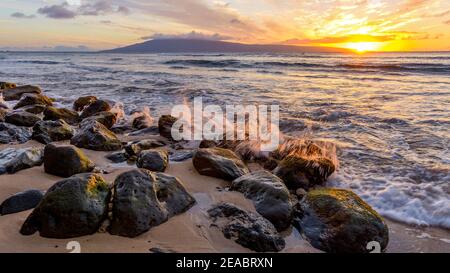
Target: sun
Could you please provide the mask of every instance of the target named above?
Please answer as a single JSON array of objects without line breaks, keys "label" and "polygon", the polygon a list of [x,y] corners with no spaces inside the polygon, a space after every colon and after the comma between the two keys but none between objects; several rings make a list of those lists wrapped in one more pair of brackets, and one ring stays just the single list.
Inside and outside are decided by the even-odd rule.
[{"label": "sun", "polygon": [[343,49],[344,48],[350,49],[358,53],[362,53],[372,51],[376,51],[380,49],[381,45],[381,43],[379,42],[349,42],[342,45]]}]

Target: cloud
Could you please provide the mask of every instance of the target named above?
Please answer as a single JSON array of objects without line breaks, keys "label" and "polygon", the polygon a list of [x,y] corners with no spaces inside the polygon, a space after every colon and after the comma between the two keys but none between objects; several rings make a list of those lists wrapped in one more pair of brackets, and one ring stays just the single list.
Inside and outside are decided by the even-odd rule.
[{"label": "cloud", "polygon": [[49,18],[58,19],[69,19],[77,17],[77,13],[69,9],[68,10],[68,5],[66,1],[64,4],[58,5],[46,6],[38,9],[38,13],[44,15]]},{"label": "cloud", "polygon": [[222,35],[217,33],[213,34],[207,34],[200,32],[192,31],[192,32],[181,34],[167,34],[157,33],[150,36],[146,36],[142,37],[143,40],[158,39],[192,39],[207,40],[220,41],[227,40],[231,40],[232,38],[233,37]]},{"label": "cloud", "polygon": [[12,12],[11,17],[22,19],[30,19],[35,18],[35,15],[27,15],[21,12],[16,12],[14,13],[13,14]]}]

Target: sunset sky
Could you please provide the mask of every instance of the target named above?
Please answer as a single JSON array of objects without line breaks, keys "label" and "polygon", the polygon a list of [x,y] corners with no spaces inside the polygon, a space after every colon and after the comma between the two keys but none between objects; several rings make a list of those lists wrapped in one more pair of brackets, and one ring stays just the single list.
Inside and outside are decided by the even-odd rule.
[{"label": "sunset sky", "polygon": [[41,50],[76,48],[83,49],[107,49],[135,43],[154,38],[179,37],[209,39],[249,43],[272,44],[288,44],[310,46],[324,46],[343,47],[363,51],[370,50],[393,51],[429,51],[450,50],[450,0],[262,0],[258,1],[246,0],[227,0],[223,1],[205,0],[80,0],[0,0],[0,49]]}]

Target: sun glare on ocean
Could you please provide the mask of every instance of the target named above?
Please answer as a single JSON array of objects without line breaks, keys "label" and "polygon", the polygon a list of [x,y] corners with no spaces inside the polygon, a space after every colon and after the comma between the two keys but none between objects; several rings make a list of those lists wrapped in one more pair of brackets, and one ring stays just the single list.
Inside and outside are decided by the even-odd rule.
[{"label": "sun glare on ocean", "polygon": [[353,50],[354,51],[358,53],[363,53],[372,51],[376,51],[380,49],[381,45],[381,43],[379,42],[351,42],[344,44],[342,47]]}]

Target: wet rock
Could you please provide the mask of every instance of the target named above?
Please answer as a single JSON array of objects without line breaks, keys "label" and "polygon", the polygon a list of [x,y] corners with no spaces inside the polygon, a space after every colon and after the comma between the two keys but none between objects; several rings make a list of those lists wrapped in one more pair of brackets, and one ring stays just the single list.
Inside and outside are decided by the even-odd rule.
[{"label": "wet rock", "polygon": [[309,159],[296,156],[288,156],[280,162],[278,166],[273,171],[274,174],[282,179],[288,188],[295,191],[299,188],[302,188],[306,190],[318,185],[324,185],[330,175],[335,171],[335,167],[332,161],[323,157]]},{"label": "wet rock", "polygon": [[117,177],[114,183],[114,189],[112,215],[112,220],[109,230],[111,234],[129,237],[135,237],[166,221],[171,217],[186,211],[195,203],[194,199],[184,188],[181,182],[175,177],[159,173],[155,173],[142,169],[125,172]]},{"label": "wet rock", "polygon": [[73,137],[74,131],[71,126],[63,120],[59,120],[55,121],[39,121],[34,125],[33,130],[32,139],[33,139],[44,144],[48,144],[55,141],[69,140]]},{"label": "wet rock", "polygon": [[96,121],[102,124],[107,128],[109,129],[116,123],[117,119],[117,115],[111,112],[100,112],[92,116],[87,118],[82,121],[82,125],[80,126],[84,126],[83,125],[93,121]]},{"label": "wet rock", "polygon": [[218,143],[216,141],[210,140],[202,140],[199,145],[199,148],[213,148],[217,147]]},{"label": "wet rock", "polygon": [[5,117],[9,111],[7,109],[1,108],[0,109],[0,122],[4,122]]},{"label": "wet rock", "polygon": [[169,160],[175,162],[182,162],[192,158],[194,154],[194,151],[188,150],[182,150],[180,151],[176,151],[170,155],[169,156]]},{"label": "wet rock", "polygon": [[258,252],[277,252],[282,250],[285,246],[285,242],[276,229],[270,222],[261,216],[255,213],[245,211],[233,205],[226,203],[222,203],[214,206],[207,212],[212,219],[214,225],[219,226],[225,237],[232,240],[245,247]]},{"label": "wet rock", "polygon": [[31,137],[31,132],[30,128],[20,127],[11,124],[0,122],[0,143],[3,144],[20,143],[24,143],[28,141]]},{"label": "wet rock", "polygon": [[51,106],[50,106],[45,109],[44,114],[44,120],[57,120],[61,119],[65,121],[69,124],[71,125],[75,125],[79,123],[80,119],[79,115],[77,112],[64,108],[58,108]]},{"label": "wet rock", "polygon": [[243,193],[245,197],[251,199],[255,206],[257,212],[267,219],[280,231],[289,227],[291,223],[293,210],[293,204],[291,200],[289,191],[281,179],[267,171],[262,170],[244,175],[238,178],[233,181],[230,189],[236,191]]},{"label": "wet rock", "polygon": [[141,129],[149,128],[152,124],[152,122],[147,115],[142,115],[133,119],[132,123],[132,127],[138,130],[143,130]]},{"label": "wet rock", "polygon": [[133,136],[148,135],[158,135],[159,133],[159,131],[158,126],[151,126],[147,128],[146,128],[136,131],[129,133],[129,136]]},{"label": "wet rock", "polygon": [[168,165],[168,152],[164,150],[159,150],[153,149],[155,150],[146,150],[141,152],[138,157],[136,163],[137,167],[157,172],[164,172]]},{"label": "wet rock", "polygon": [[37,104],[41,105],[52,106],[53,104],[51,99],[44,95],[40,94],[24,94],[18,102],[14,107],[14,109],[18,109],[23,107]]},{"label": "wet rock", "polygon": [[158,121],[158,128],[160,135],[166,138],[171,140],[173,139],[172,137],[171,130],[173,125],[177,120],[178,119],[174,117],[169,115],[164,115],[160,117]]},{"label": "wet rock", "polygon": [[26,85],[24,86],[19,86],[14,88],[4,89],[2,91],[3,97],[5,101],[19,100],[23,94],[32,93],[37,94],[41,94],[42,92],[39,87],[30,85]]},{"label": "wet rock", "polygon": [[16,88],[16,84],[15,83],[5,82],[0,82],[0,90],[5,89]]},{"label": "wet rock", "polygon": [[5,122],[15,125],[20,126],[29,127],[33,127],[37,122],[41,120],[41,118],[37,115],[27,112],[19,110],[15,110],[17,111],[8,112],[5,117]]},{"label": "wet rock", "polygon": [[95,233],[101,226],[102,222],[106,219],[108,210],[108,202],[110,198],[110,190],[107,183],[99,174],[79,174],[63,180],[56,183],[47,191],[42,200],[26,220],[19,232],[24,235],[31,235],[38,231],[42,237],[63,239],[83,236]]},{"label": "wet rock", "polygon": [[19,171],[41,165],[43,161],[43,149],[39,148],[32,148],[20,149],[8,148],[0,151],[0,174],[8,173],[11,174],[15,173]]},{"label": "wet rock", "polygon": [[93,162],[79,149],[74,146],[70,145],[59,145],[49,144],[45,147],[44,154],[44,168],[45,172],[54,175],[64,177],[69,177],[75,174],[91,172],[95,166]]},{"label": "wet rock", "polygon": [[87,106],[97,100],[97,97],[93,96],[81,96],[83,97],[79,97],[74,103],[73,106],[73,110],[77,111],[81,111]]},{"label": "wet rock", "polygon": [[298,204],[298,214],[296,220],[296,225],[302,233],[314,247],[327,252],[368,252],[367,248],[367,244],[372,241],[379,242],[382,250],[388,246],[389,236],[388,228],[381,216],[359,197],[351,191],[340,189],[319,189],[311,190],[302,201]]},{"label": "wet rock", "polygon": [[[9,108],[9,107],[6,102],[4,102],[0,100],[0,110],[8,110]],[[1,92],[0,94],[0,99],[1,97]]]},{"label": "wet rock", "polygon": [[205,148],[203,149],[198,149],[195,153],[193,159],[193,163],[196,170],[202,175],[210,176],[227,180],[233,180],[245,174],[249,173],[249,170],[239,157],[235,153],[230,150],[219,148]]},{"label": "wet rock", "polygon": [[72,144],[80,148],[84,148],[97,151],[114,151],[122,149],[122,143],[113,132],[109,131],[105,126],[95,121],[88,123],[83,125],[80,129],[71,140],[71,144]]},{"label": "wet rock", "polygon": [[20,109],[20,110],[34,114],[40,114],[44,112],[47,107],[46,105],[36,104],[35,105],[31,105],[25,106],[21,108]]},{"label": "wet rock", "polygon": [[112,153],[106,156],[105,157],[109,160],[114,163],[121,163],[127,161],[129,159],[129,155],[125,152],[121,151],[122,152],[118,152]]},{"label": "wet rock", "polygon": [[109,103],[103,100],[96,100],[90,104],[85,108],[84,109],[80,116],[82,120],[88,117],[93,116],[101,112],[110,111],[111,109],[111,107]]},{"label": "wet rock", "polygon": [[165,146],[167,143],[163,142],[163,141],[155,139],[146,139],[142,140],[134,141],[125,146],[125,151],[131,156],[135,155],[139,155],[142,151],[161,147]]},{"label": "wet rock", "polygon": [[18,193],[8,198],[0,204],[0,215],[4,215],[16,213],[24,211],[35,208],[42,199],[44,194],[38,190],[29,190],[22,192]]}]

